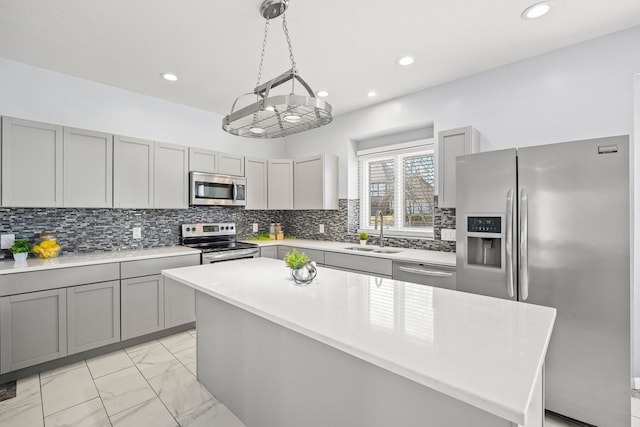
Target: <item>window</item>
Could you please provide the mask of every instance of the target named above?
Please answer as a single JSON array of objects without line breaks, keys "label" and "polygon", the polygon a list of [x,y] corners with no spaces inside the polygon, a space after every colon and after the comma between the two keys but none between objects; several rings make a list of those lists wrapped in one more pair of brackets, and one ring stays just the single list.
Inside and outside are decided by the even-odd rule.
[{"label": "window", "polygon": [[432,139],[417,142],[390,147],[383,151],[379,149],[358,151],[360,174],[360,190],[361,210],[360,229],[370,229],[374,228],[376,211],[382,212],[384,226],[388,234],[433,236],[435,175]]}]

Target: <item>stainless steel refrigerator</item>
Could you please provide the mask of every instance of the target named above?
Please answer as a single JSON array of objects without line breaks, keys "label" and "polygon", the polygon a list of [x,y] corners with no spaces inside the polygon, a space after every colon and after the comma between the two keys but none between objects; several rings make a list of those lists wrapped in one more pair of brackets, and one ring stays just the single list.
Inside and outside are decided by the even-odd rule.
[{"label": "stainless steel refrigerator", "polygon": [[630,426],[631,355],[630,212],[629,195],[629,144],[627,136],[612,137],[482,153],[458,157],[456,177],[457,207],[457,290],[554,307],[558,313],[546,360],[545,403],[547,410],[590,424],[600,426]]}]

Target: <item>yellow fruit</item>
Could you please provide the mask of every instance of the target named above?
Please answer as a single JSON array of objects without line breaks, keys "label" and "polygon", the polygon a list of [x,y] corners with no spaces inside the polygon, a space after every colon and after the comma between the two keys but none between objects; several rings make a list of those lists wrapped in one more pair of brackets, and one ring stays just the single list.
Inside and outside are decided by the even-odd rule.
[{"label": "yellow fruit", "polygon": [[33,247],[33,251],[34,253],[38,253],[42,250],[41,247],[42,246],[37,245]]}]

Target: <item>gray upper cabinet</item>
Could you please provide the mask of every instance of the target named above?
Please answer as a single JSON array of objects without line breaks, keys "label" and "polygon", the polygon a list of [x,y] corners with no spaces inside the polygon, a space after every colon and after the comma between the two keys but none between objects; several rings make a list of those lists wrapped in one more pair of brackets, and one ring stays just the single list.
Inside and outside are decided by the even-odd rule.
[{"label": "gray upper cabinet", "polygon": [[57,289],[10,296],[0,298],[0,370],[1,374],[59,358],[67,355],[66,304],[66,291],[62,289]]},{"label": "gray upper cabinet", "polygon": [[203,172],[208,173],[216,173],[218,165],[218,153],[214,151],[193,147],[189,147],[189,171]]},{"label": "gray upper cabinet", "polygon": [[294,205],[293,192],[293,160],[289,159],[272,159],[268,161],[268,209],[273,210],[278,210],[293,209]]},{"label": "gray upper cabinet", "polygon": [[259,159],[247,157],[245,160],[245,171],[247,183],[246,191],[247,203],[245,209],[250,210],[256,209],[264,210],[268,208],[268,201],[267,196],[268,192],[267,188],[268,178],[268,161],[264,159]]},{"label": "gray upper cabinet", "polygon": [[150,209],[154,207],[154,153],[155,145],[153,141],[121,136],[114,136],[114,143],[113,207],[118,208],[133,208]]},{"label": "gray upper cabinet", "polygon": [[320,155],[312,157],[294,160],[294,209],[338,209],[338,159],[336,156],[324,155]]},{"label": "gray upper cabinet", "polygon": [[67,288],[67,330],[68,354],[72,354],[106,345],[120,341],[120,284],[118,280],[106,282],[77,286]]},{"label": "gray upper cabinet", "polygon": [[154,158],[155,158],[154,203],[154,208],[169,209],[188,209],[188,178],[189,158],[188,147],[184,146],[162,143],[156,143]]},{"label": "gray upper cabinet", "polygon": [[113,206],[112,178],[113,174],[113,138],[112,134],[69,128],[65,127],[63,145],[63,206],[70,207],[104,208]]},{"label": "gray upper cabinet", "polygon": [[438,141],[438,207],[443,208],[456,208],[456,158],[459,156],[479,152],[479,132],[470,126],[439,132]]},{"label": "gray upper cabinet", "polygon": [[218,165],[217,172],[224,175],[245,176],[245,161],[244,156],[218,152]]},{"label": "gray upper cabinet", "polygon": [[63,205],[63,128],[59,126],[7,117],[2,117],[2,205],[9,207],[58,207]]}]

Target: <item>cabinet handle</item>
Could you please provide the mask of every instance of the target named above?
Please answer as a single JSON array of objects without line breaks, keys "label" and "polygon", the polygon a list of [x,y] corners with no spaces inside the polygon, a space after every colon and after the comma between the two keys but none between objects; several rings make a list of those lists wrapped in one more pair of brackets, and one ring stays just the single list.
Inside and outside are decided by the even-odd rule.
[{"label": "cabinet handle", "polygon": [[427,276],[440,277],[452,277],[454,273],[431,270],[425,270],[420,268],[399,266],[398,269],[401,271],[409,273],[413,273]]}]

